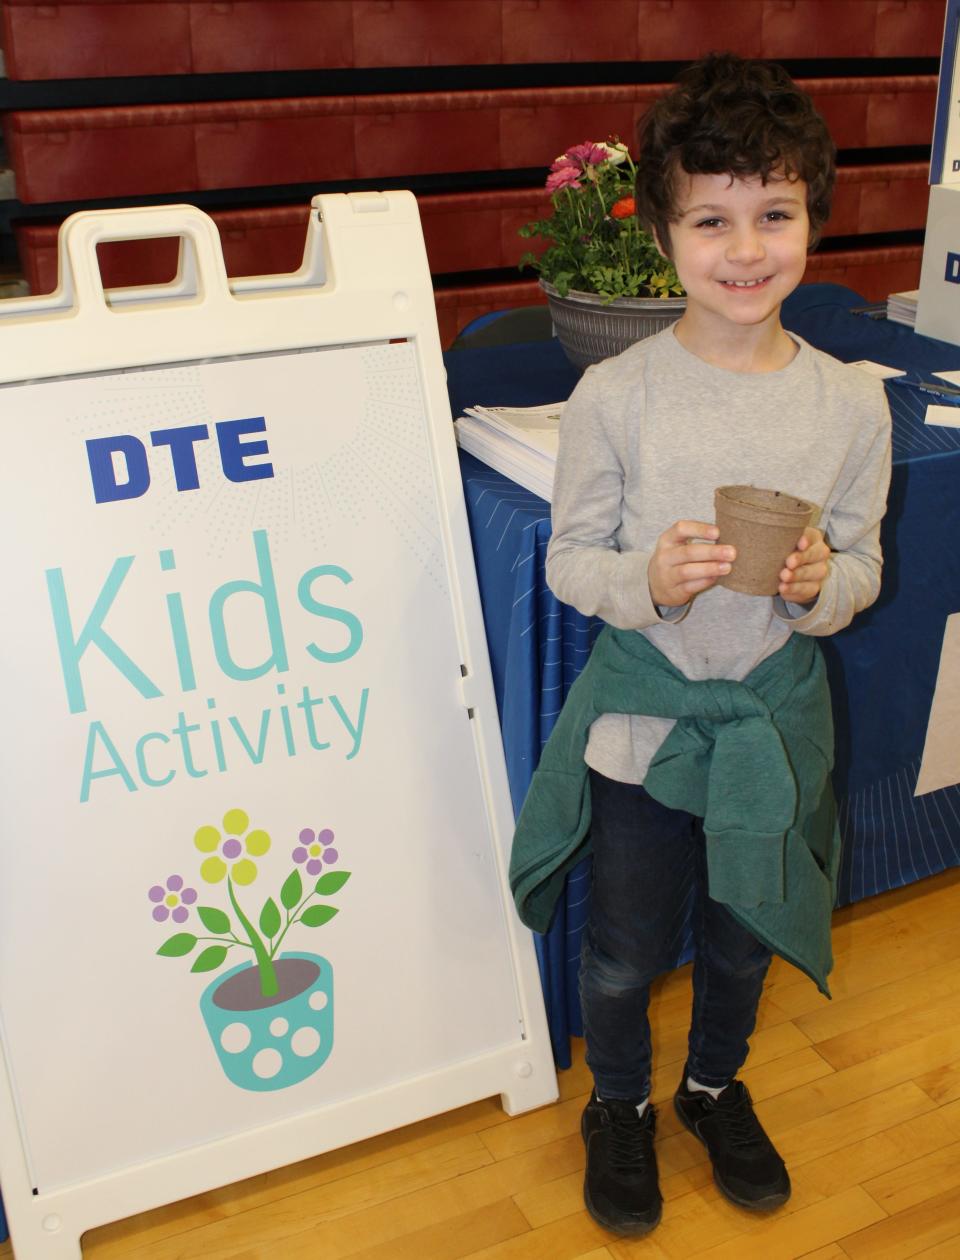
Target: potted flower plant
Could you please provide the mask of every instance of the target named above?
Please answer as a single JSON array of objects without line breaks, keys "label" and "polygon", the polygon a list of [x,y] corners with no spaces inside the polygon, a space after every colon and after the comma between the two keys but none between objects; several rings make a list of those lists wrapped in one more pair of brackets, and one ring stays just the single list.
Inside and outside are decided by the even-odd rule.
[{"label": "potted flower plant", "polygon": [[586,142],[573,146],[553,162],[545,185],[552,199],[553,215],[524,225],[519,232],[523,238],[542,237],[550,243],[539,255],[527,252],[520,263],[536,270],[548,299],[556,332],[570,360],[580,368],[616,353],[680,317],[686,301],[673,264],[659,253],[653,239],[637,219],[635,197],[636,169],[626,145],[615,138],[607,142]]},{"label": "potted flower plant", "polygon": [[295,865],[279,889],[279,902],[268,895],[258,916],[242,908],[238,893],[256,881],[259,860],[271,850],[271,836],[261,828],[250,829],[248,813],[236,807],[227,811],[220,827],[205,825],[196,830],[192,842],[203,858],[198,872],[207,885],[225,884],[229,910],[198,903],[198,893],[177,873],[148,889],[153,920],[180,928],[155,951],[162,957],[183,958],[202,945],[191,966],[192,973],[213,972],[229,959],[249,951],[254,957],[235,966],[206,987],[200,998],[201,1013],[223,1071],[233,1084],[252,1091],[281,1090],[308,1078],[324,1064],[333,1046],[333,967],[323,955],[279,949],[293,926],[315,929],[327,924],[339,911],[325,900],[341,891],[351,872],[333,868],[340,862],[331,828],[301,830],[291,856]]}]

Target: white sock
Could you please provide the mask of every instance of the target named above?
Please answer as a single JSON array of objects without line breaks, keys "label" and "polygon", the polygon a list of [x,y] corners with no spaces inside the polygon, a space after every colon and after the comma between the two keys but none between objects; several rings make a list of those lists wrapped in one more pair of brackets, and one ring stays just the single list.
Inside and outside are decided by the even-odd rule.
[{"label": "white sock", "polygon": [[[649,1096],[636,1105],[638,1117],[642,1118],[646,1110],[649,1103]],[[596,1102],[604,1102],[603,1098],[597,1094],[596,1097]]]},{"label": "white sock", "polygon": [[696,1092],[703,1092],[708,1094],[716,1100],[719,1096],[725,1086],[715,1088],[707,1086],[696,1081],[691,1077],[688,1076],[686,1080],[686,1087],[689,1091]]}]

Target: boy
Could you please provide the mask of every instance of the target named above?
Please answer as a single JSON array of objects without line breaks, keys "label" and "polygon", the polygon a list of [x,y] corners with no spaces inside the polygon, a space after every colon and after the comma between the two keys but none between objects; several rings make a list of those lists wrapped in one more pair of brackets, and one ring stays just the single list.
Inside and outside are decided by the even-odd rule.
[{"label": "boy", "polygon": [[[559,599],[608,622],[547,746],[518,824],[510,873],[523,921],[544,931],[565,871],[592,846],[592,908],[583,943],[580,980],[587,1059],[596,1083],[580,1126],[586,1143],[585,1201],[596,1221],[619,1234],[645,1234],[661,1217],[650,1088],[649,985],[675,962],[688,921],[694,939],[693,1006],[688,1055],[674,1101],[680,1119],[707,1147],[720,1191],[742,1207],[771,1210],[790,1196],[789,1176],[739,1080],[772,952],[782,953],[825,989],[838,842],[829,784],[833,732],[824,668],[813,637],[838,632],[878,596],[881,566],[879,531],[890,475],[890,421],[881,383],[836,361],[782,329],[780,304],[802,279],[808,252],[829,213],[835,149],[811,103],[780,68],[723,54],[691,66],[643,120],[638,168],[637,210],[675,265],[689,300],[679,323],[586,372],[563,413],[546,578]],[[717,585],[737,559],[712,522],[714,488],[731,482],[777,489],[816,503],[818,513],[785,562],[775,597],[744,595]]]}]

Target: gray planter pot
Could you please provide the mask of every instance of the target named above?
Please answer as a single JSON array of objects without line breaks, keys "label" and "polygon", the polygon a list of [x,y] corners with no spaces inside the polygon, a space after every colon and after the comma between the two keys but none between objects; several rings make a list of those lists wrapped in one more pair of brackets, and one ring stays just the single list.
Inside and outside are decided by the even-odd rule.
[{"label": "gray planter pot", "polygon": [[540,280],[540,284],[547,296],[555,332],[569,360],[582,371],[589,365],[618,354],[636,342],[661,331],[665,327],[679,319],[686,307],[686,297],[658,298],[618,297],[607,303],[596,294],[572,290],[563,298],[548,281]]}]

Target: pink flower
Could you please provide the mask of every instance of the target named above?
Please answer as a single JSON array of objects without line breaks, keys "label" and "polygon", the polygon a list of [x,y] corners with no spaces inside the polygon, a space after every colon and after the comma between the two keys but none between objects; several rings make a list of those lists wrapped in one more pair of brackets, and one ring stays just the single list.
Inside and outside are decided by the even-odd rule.
[{"label": "pink flower", "polygon": [[548,176],[546,182],[547,191],[554,192],[566,187],[578,189],[582,187],[579,177],[581,173],[579,169],[572,165],[564,165],[552,171]]},{"label": "pink flower", "polygon": [[607,148],[592,142],[585,142],[569,148],[564,156],[585,171],[587,167],[597,166],[609,159]]}]

